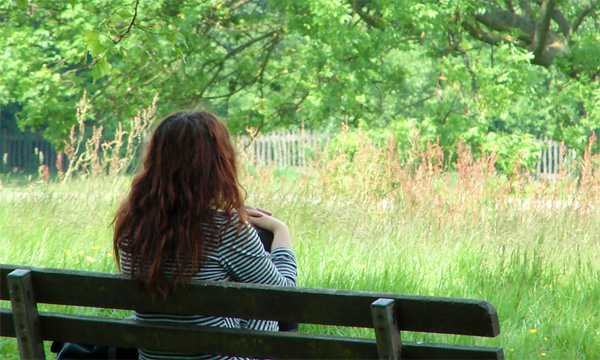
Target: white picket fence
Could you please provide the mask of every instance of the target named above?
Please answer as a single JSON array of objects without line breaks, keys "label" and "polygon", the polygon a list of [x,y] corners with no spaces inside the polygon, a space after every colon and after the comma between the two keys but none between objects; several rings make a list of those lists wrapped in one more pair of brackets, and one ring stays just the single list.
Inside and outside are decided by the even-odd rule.
[{"label": "white picket fence", "polygon": [[311,130],[291,131],[282,130],[269,133],[265,135],[261,135],[254,139],[246,136],[240,137],[237,142],[241,144],[242,149],[251,156],[251,161],[258,165],[263,166],[274,165],[278,167],[287,167],[306,168],[311,156],[319,151],[328,140],[328,136]]},{"label": "white picket fence", "polygon": [[567,148],[561,143],[553,140],[547,137],[536,139],[541,143],[546,144],[546,148],[540,151],[540,160],[537,164],[536,171],[536,177],[538,178],[554,179],[556,176],[576,159],[576,154],[575,150]]},{"label": "white picket fence", "polygon": [[[253,162],[260,166],[274,165],[278,167],[288,167],[305,168],[310,160],[310,155],[319,151],[329,139],[328,135],[311,130],[297,131],[287,131],[283,130],[262,135],[252,141],[248,136],[239,138],[242,147],[251,157]],[[562,144],[547,137],[536,139],[541,143],[545,144],[544,149],[540,151],[540,159],[535,169],[537,178],[554,179],[565,165],[569,165],[576,157],[576,152],[572,149],[566,148]]]}]

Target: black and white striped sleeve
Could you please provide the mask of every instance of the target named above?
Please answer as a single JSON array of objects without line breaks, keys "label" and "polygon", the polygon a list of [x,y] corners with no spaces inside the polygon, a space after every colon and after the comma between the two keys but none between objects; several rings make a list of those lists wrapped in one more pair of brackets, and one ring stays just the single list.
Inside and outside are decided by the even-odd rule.
[{"label": "black and white striped sleeve", "polygon": [[247,228],[240,232],[235,229],[229,230],[222,239],[221,245],[219,248],[220,256],[222,265],[232,277],[234,281],[250,283],[265,284],[285,286],[296,286],[297,270],[297,262],[295,253],[291,249],[283,248],[275,248],[271,254],[266,252],[254,228],[247,224]]}]

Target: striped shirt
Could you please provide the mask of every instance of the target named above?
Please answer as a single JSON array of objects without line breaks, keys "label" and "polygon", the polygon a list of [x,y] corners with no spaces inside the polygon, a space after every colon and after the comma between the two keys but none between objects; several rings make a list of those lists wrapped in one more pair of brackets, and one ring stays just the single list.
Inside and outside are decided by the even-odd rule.
[{"label": "striped shirt", "polygon": [[[250,224],[245,224],[245,228],[240,232],[237,226],[240,220],[236,215],[230,216],[223,212],[216,212],[215,226],[225,229],[219,239],[214,236],[207,237],[207,250],[206,257],[199,272],[190,276],[194,280],[228,281],[288,286],[296,286],[297,268],[296,254],[290,249],[280,247],[273,249],[270,254],[265,250],[254,228]],[[200,315],[186,316],[159,314],[144,314],[135,312],[134,316],[137,320],[144,321],[161,322],[232,328],[240,328],[256,330],[277,331],[278,325],[277,321],[261,320],[249,320],[243,319]],[[192,355],[168,354],[139,349],[140,359],[149,360],[179,359],[183,360],[198,359],[238,359],[230,357],[201,354]],[[121,256],[122,271],[126,274],[131,274],[131,254],[123,252]],[[166,276],[172,276],[171,272],[167,272]],[[169,263],[165,268],[170,268]],[[215,232],[206,232],[210,234]]]}]

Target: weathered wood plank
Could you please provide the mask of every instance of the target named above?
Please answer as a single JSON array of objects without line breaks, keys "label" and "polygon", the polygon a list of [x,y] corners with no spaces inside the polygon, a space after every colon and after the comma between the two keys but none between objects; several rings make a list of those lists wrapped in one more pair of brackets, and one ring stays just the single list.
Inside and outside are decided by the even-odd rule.
[{"label": "weathered wood plank", "polygon": [[502,348],[496,347],[487,347],[460,345],[435,344],[416,342],[403,342],[402,355],[402,360],[418,360],[422,359],[437,360],[447,359],[448,360],[504,360],[504,353]]},{"label": "weathered wood plank", "polygon": [[374,359],[377,355],[375,340],[306,334],[250,331],[247,330],[192,326],[186,327],[175,327],[170,325],[141,323],[134,320],[120,320],[97,318],[90,322],[89,317],[70,315],[58,317],[44,314],[41,318],[44,340],[66,341],[133,347],[138,346],[142,348],[172,352],[218,354],[251,357],[286,359]]},{"label": "weathered wood plank", "polygon": [[45,359],[45,354],[40,329],[40,325],[37,308],[32,285],[32,275],[30,270],[15,270],[7,275],[7,279],[11,301],[11,306],[13,313],[13,319],[15,331],[17,333],[19,353],[21,359]]},{"label": "weathered wood plank", "polygon": [[[127,347],[133,347],[140,337],[144,337],[144,331],[151,332],[151,330],[131,330],[139,324],[132,320],[119,320],[69,315],[46,313],[39,313],[42,325],[42,336],[44,340],[59,341],[67,341],[85,343],[95,342],[99,344]],[[457,345],[404,342],[402,349],[402,359],[490,359],[504,360],[502,348]],[[354,358],[376,358],[376,344],[374,340],[353,339],[362,341],[359,346],[356,341],[350,346],[356,355]],[[0,336],[7,337],[16,337],[14,329],[4,324],[12,324],[12,316],[9,309],[0,309]],[[197,334],[182,331],[168,338],[180,338],[173,341],[189,342],[188,346],[196,346],[189,349],[201,351],[204,345],[197,340]],[[316,337],[321,340],[338,338],[333,336],[325,336],[302,334],[304,341],[308,341],[312,337]],[[245,341],[246,351],[252,351],[252,342]],[[289,355],[276,358],[298,358],[299,354]],[[210,335],[206,335],[208,339],[218,341],[218,335],[211,335],[215,337],[210,339]],[[118,335],[118,331],[126,331],[127,336]],[[275,337],[275,340],[266,340],[280,343],[280,338]],[[162,338],[160,344],[167,343],[167,338]],[[217,353],[218,343],[217,347],[209,348]],[[153,343],[157,340],[152,336],[152,340],[147,342]],[[264,348],[265,341],[259,345]],[[326,358],[320,355],[314,358]],[[341,342],[346,347],[348,343]],[[199,332],[205,328],[198,328]],[[278,334],[289,337],[290,335]],[[103,334],[100,338],[98,333]],[[59,317],[53,319],[54,315]],[[177,343],[172,346],[176,347]]]},{"label": "weathered wood plank", "polygon": [[392,299],[379,299],[371,304],[371,309],[373,320],[373,324],[375,332],[378,351],[379,359],[400,360],[401,356],[402,343],[399,329],[398,329],[394,315],[394,309],[395,301]]},{"label": "weathered wood plank", "polygon": [[[500,333],[497,311],[488,301],[478,300],[426,297],[374,292],[325,289],[297,288],[284,288],[261,285],[217,282],[199,282],[189,286],[187,290],[174,293],[164,304],[154,304],[132,286],[131,281],[118,274],[98,273],[56,269],[31,268],[35,274],[33,282],[40,295],[37,300],[41,302],[122,309],[134,309],[147,312],[169,312],[181,314],[205,314],[278,320],[303,323],[361,327],[372,327],[370,304],[379,298],[392,298],[396,303],[396,314],[399,330],[456,334],[495,337]],[[15,265],[0,265],[1,277],[7,270],[16,269]],[[66,292],[62,284],[68,283],[78,291]],[[352,313],[339,312],[340,308],[357,309]],[[226,309],[222,305],[225,298],[230,305]],[[297,309],[293,314],[289,308]]]}]

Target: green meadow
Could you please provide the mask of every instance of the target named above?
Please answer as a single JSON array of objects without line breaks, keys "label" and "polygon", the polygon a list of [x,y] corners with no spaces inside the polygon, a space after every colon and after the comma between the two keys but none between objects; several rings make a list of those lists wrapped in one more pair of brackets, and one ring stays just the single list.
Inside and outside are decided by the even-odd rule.
[{"label": "green meadow", "polygon": [[[487,299],[498,309],[502,333],[497,339],[472,339],[465,337],[404,333],[402,339],[424,341],[438,339],[471,344],[502,346],[508,359],[600,359],[600,178],[598,169],[575,178],[573,174],[565,174],[554,181],[534,180],[523,174],[507,178],[494,172],[493,158],[475,160],[466,152],[452,170],[431,151],[436,146],[429,146],[420,158],[417,154],[399,156],[393,148],[381,149],[364,140],[353,154],[332,151],[316,158],[307,169],[298,170],[245,166],[240,178],[247,192],[247,203],[268,209],[289,224],[299,261],[299,286],[367,290],[434,296]],[[0,262],[6,263],[112,272],[117,271],[112,252],[111,220],[132,178],[127,176],[89,176],[81,174],[65,182],[36,180],[20,181],[3,176],[0,191]],[[364,330],[303,325],[301,329],[333,334],[364,335]],[[16,343],[13,339],[0,339],[0,358],[18,359]],[[116,315],[96,310],[84,310],[104,315]],[[422,159],[417,165],[411,159]]]}]

